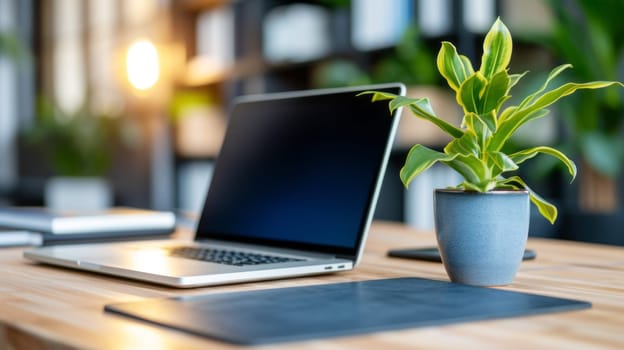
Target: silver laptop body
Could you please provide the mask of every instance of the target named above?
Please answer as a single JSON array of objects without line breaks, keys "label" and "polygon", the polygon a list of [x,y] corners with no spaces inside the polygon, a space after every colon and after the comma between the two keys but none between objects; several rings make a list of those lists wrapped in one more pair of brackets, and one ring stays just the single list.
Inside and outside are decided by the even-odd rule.
[{"label": "silver laptop body", "polygon": [[40,262],[184,288],[328,273],[353,269],[361,257],[400,116],[400,109],[390,116],[386,102],[371,103],[370,96],[356,96],[360,91],[379,90],[404,95],[405,89],[401,83],[389,84],[247,96],[237,99],[231,109],[226,134],[196,231],[194,241],[167,240],[47,246],[25,251],[23,257]]}]

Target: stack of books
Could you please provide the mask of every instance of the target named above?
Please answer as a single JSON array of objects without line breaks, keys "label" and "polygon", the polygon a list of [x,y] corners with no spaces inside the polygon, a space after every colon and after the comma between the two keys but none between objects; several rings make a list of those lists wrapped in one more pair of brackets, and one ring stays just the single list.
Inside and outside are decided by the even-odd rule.
[{"label": "stack of books", "polygon": [[38,207],[6,207],[0,209],[0,227],[5,228],[4,232],[0,230],[0,246],[23,245],[40,245],[90,242],[97,241],[140,239],[165,236],[174,232],[176,224],[176,216],[171,212],[129,208],[113,208],[97,212],[60,212]]}]

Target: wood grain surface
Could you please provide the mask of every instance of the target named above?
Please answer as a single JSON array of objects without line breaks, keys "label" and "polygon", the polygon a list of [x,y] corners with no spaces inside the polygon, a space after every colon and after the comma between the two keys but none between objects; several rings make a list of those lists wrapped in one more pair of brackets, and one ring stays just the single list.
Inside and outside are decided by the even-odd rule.
[{"label": "wood grain surface", "polygon": [[[398,277],[420,277],[448,281],[442,264],[386,257],[387,249],[431,246],[436,243],[432,233],[415,231],[399,224],[375,222],[372,227],[363,260],[355,270],[330,275],[184,290],[158,286],[151,284],[38,264],[22,259],[22,248],[0,249],[0,349],[227,349],[235,346],[130,320],[102,312],[106,303],[133,301],[148,298],[284,287]],[[267,346],[272,349],[464,349],[469,348],[490,349],[577,349],[599,348],[624,349],[624,248],[544,239],[530,239],[528,247],[537,251],[537,259],[523,263],[513,284],[503,289],[584,300],[594,303],[589,310],[397,331]]]}]

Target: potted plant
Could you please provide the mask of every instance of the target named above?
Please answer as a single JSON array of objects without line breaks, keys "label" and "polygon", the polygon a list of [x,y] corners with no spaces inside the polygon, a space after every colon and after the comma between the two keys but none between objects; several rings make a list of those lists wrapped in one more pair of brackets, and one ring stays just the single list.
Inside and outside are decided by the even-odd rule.
[{"label": "potted plant", "polygon": [[529,188],[521,177],[513,173],[524,162],[540,154],[550,155],[563,163],[574,180],[576,173],[575,164],[562,152],[547,146],[540,146],[509,153],[504,147],[511,136],[525,123],[548,115],[547,107],[580,89],[596,89],[616,84],[623,86],[620,82],[599,81],[580,83],[569,82],[554,88],[548,88],[553,79],[572,66],[565,64],[554,68],[541,87],[524,98],[518,105],[503,106],[510,96],[510,91],[525,74],[509,74],[508,69],[512,52],[512,40],[510,32],[501,20],[497,19],[484,39],[481,66],[475,71],[469,58],[458,54],[454,45],[444,41],[437,57],[437,68],[455,93],[457,102],[462,108],[464,113],[461,125],[455,126],[443,120],[436,115],[427,98],[411,98],[373,91],[365,92],[372,95],[372,101],[388,101],[391,111],[405,106],[417,117],[431,122],[453,139],[440,152],[418,144],[412,147],[400,172],[401,181],[407,187],[414,178],[437,162],[443,163],[459,173],[465,180],[453,189],[438,189],[434,191],[436,236],[444,265],[451,281],[475,285],[503,285],[511,283],[520,264],[528,235],[529,217],[529,200],[536,205],[540,213],[552,223],[557,219],[557,209]]},{"label": "potted plant", "polygon": [[94,210],[103,209],[112,205],[113,191],[106,177],[111,164],[114,147],[118,144],[119,127],[117,118],[103,115],[95,115],[83,108],[72,114],[64,113],[45,98],[40,98],[37,107],[37,118],[32,128],[28,129],[24,135],[26,142],[40,149],[44,154],[44,159],[48,159],[53,175],[46,183],[44,192],[44,200],[47,207],[62,210]]}]

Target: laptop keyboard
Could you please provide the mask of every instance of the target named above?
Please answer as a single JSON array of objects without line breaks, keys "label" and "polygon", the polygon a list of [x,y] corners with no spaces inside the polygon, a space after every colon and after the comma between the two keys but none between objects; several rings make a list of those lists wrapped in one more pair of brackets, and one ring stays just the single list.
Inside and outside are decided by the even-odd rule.
[{"label": "laptop keyboard", "polygon": [[228,265],[241,266],[265,264],[299,261],[303,259],[290,258],[281,256],[277,256],[239,251],[212,248],[190,247],[185,246],[181,247],[176,247],[169,249],[169,255],[179,257]]}]

